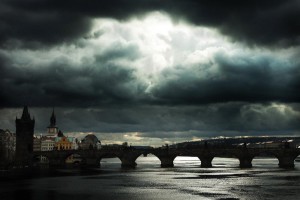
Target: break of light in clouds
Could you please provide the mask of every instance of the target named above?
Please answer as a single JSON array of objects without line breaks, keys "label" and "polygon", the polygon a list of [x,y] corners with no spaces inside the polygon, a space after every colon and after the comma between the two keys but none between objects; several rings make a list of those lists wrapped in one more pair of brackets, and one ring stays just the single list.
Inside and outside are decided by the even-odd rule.
[{"label": "break of light in clouds", "polygon": [[[288,40],[283,33],[276,33],[268,39],[251,36],[252,32],[236,33],[242,28],[237,20],[235,30],[231,30],[233,21],[225,19],[222,27],[216,22],[202,23],[201,18],[192,20],[188,14],[184,17],[180,17],[182,13],[178,9],[178,17],[174,14],[175,10],[152,11],[150,12],[139,11],[137,15],[129,14],[124,18],[117,15],[89,16],[88,29],[78,20],[78,32],[72,34],[72,40],[54,38],[46,42],[42,35],[37,35],[36,40],[13,35],[3,43],[0,49],[0,89],[1,105],[0,128],[14,130],[14,120],[16,115],[20,116],[22,105],[28,104],[32,115],[36,118],[36,134],[45,132],[49,121],[51,107],[56,107],[58,125],[64,133],[81,137],[85,134],[94,133],[104,142],[109,143],[126,141],[136,145],[156,145],[218,136],[299,135],[300,124],[299,87],[300,74],[299,45]],[[282,38],[274,42],[276,38]],[[86,17],[81,18],[85,21]]]},{"label": "break of light in clouds", "polygon": [[[299,99],[297,95],[286,94],[281,91],[287,89],[289,82],[297,78],[299,62],[295,54],[295,48],[282,49],[275,52],[264,48],[249,48],[238,43],[233,43],[213,29],[189,26],[180,21],[174,24],[169,16],[156,12],[146,16],[141,20],[134,18],[123,23],[109,19],[100,19],[94,20],[94,25],[90,33],[72,44],[59,45],[48,49],[41,48],[32,50],[26,49],[1,50],[1,58],[5,60],[3,68],[5,79],[2,84],[6,89],[7,106],[17,100],[11,92],[24,89],[24,96],[29,104],[36,104],[40,106],[51,104],[56,105],[65,105],[94,106],[107,101],[130,101],[141,100],[175,103],[188,100],[200,102],[248,101],[257,101],[284,100],[291,101]],[[26,93],[29,89],[36,94],[35,98],[29,99],[32,94]],[[252,91],[261,86],[262,92]],[[164,27],[159,33],[160,25]],[[290,89],[295,89],[292,84]],[[237,81],[241,86],[236,85]]]}]

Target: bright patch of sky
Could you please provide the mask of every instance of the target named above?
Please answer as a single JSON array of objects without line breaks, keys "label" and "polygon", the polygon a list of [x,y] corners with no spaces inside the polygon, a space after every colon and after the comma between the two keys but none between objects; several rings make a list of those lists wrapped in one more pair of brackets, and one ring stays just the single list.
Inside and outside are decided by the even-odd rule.
[{"label": "bright patch of sky", "polygon": [[[218,65],[214,62],[218,57],[234,58],[234,62],[241,63],[255,62],[270,57],[274,58],[274,62],[269,65],[275,68],[282,66],[286,68],[292,65],[289,60],[294,54],[294,49],[284,49],[279,51],[273,52],[267,49],[257,48],[250,48],[238,43],[234,43],[228,38],[220,34],[216,29],[190,25],[182,21],[174,21],[166,14],[158,12],[152,12],[140,18],[135,17],[127,21],[120,21],[105,18],[95,19],[93,27],[90,32],[86,37],[80,39],[73,44],[65,44],[47,49],[30,50],[26,49],[0,50],[2,53],[9,57],[15,68],[26,68],[37,69],[46,68],[56,65],[66,65],[76,68],[83,68],[87,66],[98,67],[102,67],[102,62],[106,62],[134,70],[136,79],[143,82],[147,85],[147,91],[150,91],[152,86],[156,84],[160,81],[161,77],[157,76],[165,71],[170,70],[174,68],[193,71],[197,74],[197,78],[204,79],[212,75],[220,75],[218,72]],[[98,56],[106,57],[106,60],[96,61]]]}]

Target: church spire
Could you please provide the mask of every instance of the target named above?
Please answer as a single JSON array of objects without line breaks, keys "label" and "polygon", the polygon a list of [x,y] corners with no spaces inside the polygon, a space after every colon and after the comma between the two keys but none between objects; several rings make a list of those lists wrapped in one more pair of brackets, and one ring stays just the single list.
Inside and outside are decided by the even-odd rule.
[{"label": "church spire", "polygon": [[24,106],[22,115],[21,119],[26,120],[30,120],[30,115],[28,109],[28,107],[26,106]]},{"label": "church spire", "polygon": [[55,127],[56,125],[56,117],[54,111],[54,107],[52,113],[50,120],[50,127]]},{"label": "church spire", "polygon": [[54,110],[54,109],[53,107],[52,113],[50,119],[50,124],[47,128],[48,130],[48,134],[51,136],[56,136],[56,135],[58,132],[58,128],[56,126],[56,118]]}]

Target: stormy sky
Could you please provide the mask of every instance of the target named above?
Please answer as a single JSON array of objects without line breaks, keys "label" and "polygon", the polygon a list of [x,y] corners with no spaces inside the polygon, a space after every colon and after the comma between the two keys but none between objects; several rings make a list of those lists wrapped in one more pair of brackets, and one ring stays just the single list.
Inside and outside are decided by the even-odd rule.
[{"label": "stormy sky", "polygon": [[67,135],[82,137],[89,133],[94,133],[103,141],[109,143],[126,141],[135,145],[155,145],[223,136],[284,136],[300,136],[300,0],[260,0],[242,1],[230,0],[226,1],[206,0],[86,0],[1,0],[0,5],[0,128],[15,131],[14,120],[16,116],[20,117],[23,105],[28,105],[32,116],[36,119],[36,134],[45,133],[53,107],[55,107],[58,127]]}]

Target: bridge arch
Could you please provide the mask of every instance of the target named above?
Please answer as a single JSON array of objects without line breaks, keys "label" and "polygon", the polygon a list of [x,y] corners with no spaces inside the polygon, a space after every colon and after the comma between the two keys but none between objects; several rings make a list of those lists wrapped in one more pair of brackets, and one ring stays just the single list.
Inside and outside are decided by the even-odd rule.
[{"label": "bridge arch", "polygon": [[121,160],[115,152],[105,151],[98,151],[98,153],[96,153],[93,159],[94,159],[94,163],[99,167],[104,168],[108,166],[109,164],[109,167],[119,166],[119,165],[121,162]]},{"label": "bridge arch", "polygon": [[237,158],[240,162],[240,167],[243,168],[251,168],[253,159],[258,158],[264,155],[272,158],[276,158],[279,162],[278,163],[279,167],[284,168],[293,168],[294,166],[294,161],[299,154],[299,152],[298,152],[293,149],[282,149],[278,148],[266,149],[254,149],[248,148],[250,149],[244,148],[246,149],[240,149],[240,151],[232,150],[233,151],[228,153],[230,154]]},{"label": "bridge arch", "polygon": [[100,168],[120,168],[120,166],[122,163],[121,159],[119,157],[115,156],[116,157],[98,157],[96,161],[96,162],[100,164],[98,165],[102,167]]},{"label": "bridge arch", "polygon": [[68,154],[65,156],[64,161],[66,165],[66,167],[80,167],[78,166],[82,165],[82,163],[84,159],[81,155],[82,154],[78,153],[74,152],[75,153]]},{"label": "bridge arch", "polygon": [[256,152],[255,157],[270,157],[277,158],[277,160],[279,156],[278,152],[273,151],[270,149],[264,149],[260,150],[257,154]]},{"label": "bridge arch", "polygon": [[34,154],[32,158],[33,164],[39,166],[45,166],[45,167],[49,165],[50,160],[48,156],[44,154],[39,154],[41,155],[35,154]]},{"label": "bridge arch", "polygon": [[239,166],[240,161],[239,160],[237,157],[227,157],[219,156],[215,156],[212,161],[211,163],[213,167],[222,168],[232,168],[232,167],[234,168],[238,166]]},{"label": "bridge arch", "polygon": [[294,165],[295,160],[300,153],[300,152],[294,149],[286,148],[284,149],[268,149],[264,151],[270,155],[272,155],[278,159],[278,166],[282,168],[294,168],[295,164]]},{"label": "bridge arch", "polygon": [[252,165],[255,167],[265,167],[267,166],[268,168],[273,166],[276,167],[278,166],[279,161],[278,157],[274,154],[269,154],[262,153],[258,154],[254,157],[252,161]]},{"label": "bridge arch", "polygon": [[155,155],[151,153],[141,153],[136,159],[135,161],[138,167],[139,165],[143,166],[160,166],[161,164],[161,162],[159,158]]},{"label": "bridge arch", "polygon": [[180,155],[176,156],[173,162],[174,164],[174,166],[179,167],[177,166],[181,167],[184,166],[184,167],[188,166],[193,167],[197,166],[201,166],[202,163],[199,157],[195,156],[187,156]]}]

